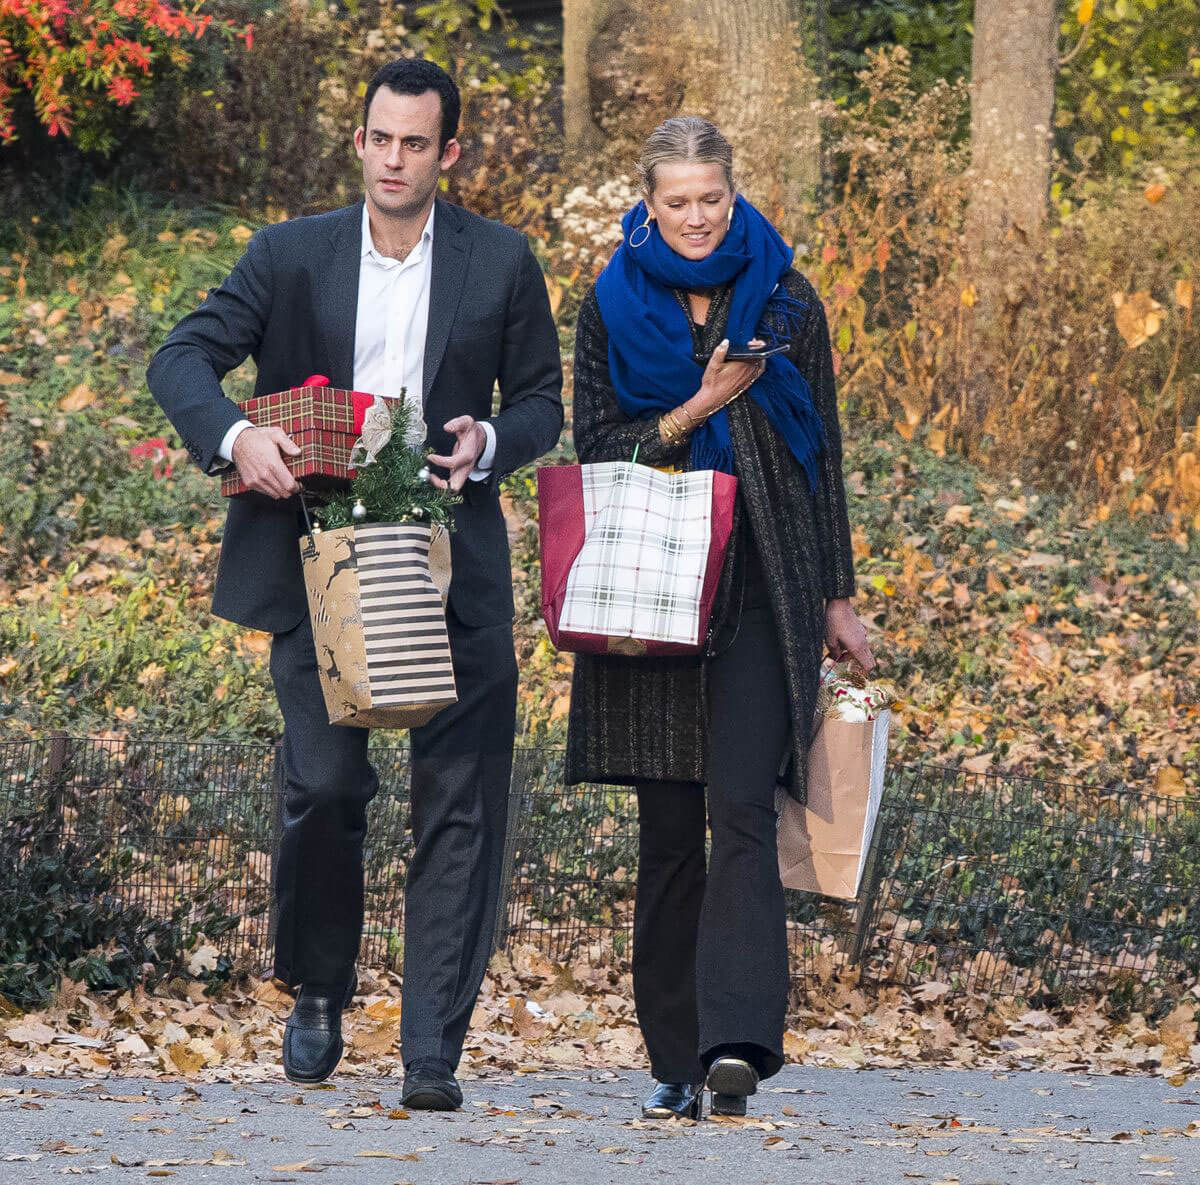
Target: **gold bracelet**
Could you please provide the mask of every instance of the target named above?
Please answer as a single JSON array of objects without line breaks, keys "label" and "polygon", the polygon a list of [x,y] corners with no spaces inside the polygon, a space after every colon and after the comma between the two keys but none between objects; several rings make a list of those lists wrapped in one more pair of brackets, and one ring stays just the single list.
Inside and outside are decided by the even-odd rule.
[{"label": "gold bracelet", "polygon": [[688,412],[683,404],[674,409],[672,414],[684,417],[687,421],[687,432],[694,431],[700,422]]},{"label": "gold bracelet", "polygon": [[659,422],[660,436],[665,444],[674,445],[680,443],[692,428],[685,428],[676,417],[674,409],[661,416]]}]

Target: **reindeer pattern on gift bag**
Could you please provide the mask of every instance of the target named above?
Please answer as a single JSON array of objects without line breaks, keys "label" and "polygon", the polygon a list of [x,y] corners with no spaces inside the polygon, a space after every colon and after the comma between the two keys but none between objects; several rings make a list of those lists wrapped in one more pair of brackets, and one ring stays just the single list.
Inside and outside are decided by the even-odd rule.
[{"label": "reindeer pattern on gift bag", "polygon": [[358,557],[351,527],[307,537],[302,541],[305,580],[314,630],[318,675],[328,706],[345,720],[358,716],[359,708],[351,697],[355,694],[355,684],[364,685],[367,673],[366,658],[355,632],[361,621],[360,593],[356,569]]},{"label": "reindeer pattern on gift bag", "polygon": [[344,543],[348,550],[347,556],[337,560],[333,566],[326,584],[326,591],[328,591],[339,574],[344,571],[352,571],[356,569],[357,563],[357,558],[354,541],[350,535],[338,538],[337,543]]}]

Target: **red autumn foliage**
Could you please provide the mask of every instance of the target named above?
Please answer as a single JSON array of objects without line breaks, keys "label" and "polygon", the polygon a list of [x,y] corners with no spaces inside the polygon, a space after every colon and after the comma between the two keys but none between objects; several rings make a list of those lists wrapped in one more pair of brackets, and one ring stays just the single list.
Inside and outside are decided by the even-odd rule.
[{"label": "red autumn foliage", "polygon": [[128,449],[131,460],[152,463],[154,478],[161,480],[172,474],[172,466],[168,452],[168,443],[165,438],[155,436],[132,446]]},{"label": "red autumn foliage", "polygon": [[36,116],[51,136],[75,136],[83,148],[110,148],[104,125],[113,108],[127,108],[143,95],[153,76],[164,64],[181,67],[190,59],[185,45],[204,36],[212,28],[226,37],[240,37],[249,49],[253,43],[253,28],[235,29],[231,21],[214,25],[212,16],[200,14],[198,4],[190,8],[176,7],[161,0],[0,0],[0,146],[15,140],[14,103],[22,89],[31,95]]}]

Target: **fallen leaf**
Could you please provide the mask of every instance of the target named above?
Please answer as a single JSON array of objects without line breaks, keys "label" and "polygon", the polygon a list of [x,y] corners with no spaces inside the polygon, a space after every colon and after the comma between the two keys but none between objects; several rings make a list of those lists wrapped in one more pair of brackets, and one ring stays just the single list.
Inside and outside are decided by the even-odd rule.
[{"label": "fallen leaf", "polygon": [[113,262],[118,258],[128,243],[128,237],[121,233],[117,233],[108,239],[101,250],[100,259],[106,262]]},{"label": "fallen leaf", "polygon": [[96,399],[96,393],[85,383],[81,383],[72,389],[70,393],[61,400],[59,404],[60,409],[66,412],[78,412],[94,403]]},{"label": "fallen leaf", "polygon": [[[188,956],[187,963],[188,974],[198,977],[201,973],[216,971],[221,953],[212,945],[205,942]],[[138,680],[139,684],[146,686],[158,683],[166,672],[159,664],[152,662],[139,673]]]},{"label": "fallen leaf", "polygon": [[191,1048],[188,1044],[178,1042],[169,1046],[168,1054],[171,1062],[182,1074],[192,1074],[202,1068],[205,1063],[204,1057]]},{"label": "fallen leaf", "polygon": [[18,1044],[35,1045],[48,1045],[52,1043],[57,1035],[56,1030],[41,1022],[34,1020],[29,1020],[7,1025],[4,1030],[5,1037],[10,1041]]},{"label": "fallen leaf", "polygon": [[1160,331],[1163,319],[1163,307],[1150,296],[1149,292],[1143,290],[1127,295],[1120,293],[1114,294],[1113,301],[1116,311],[1115,318],[1118,331],[1130,349],[1137,348]]},{"label": "fallen leaf", "polygon": [[1187,787],[1182,770],[1175,766],[1167,764],[1159,767],[1155,775],[1154,794],[1168,796],[1181,796],[1187,793]]}]

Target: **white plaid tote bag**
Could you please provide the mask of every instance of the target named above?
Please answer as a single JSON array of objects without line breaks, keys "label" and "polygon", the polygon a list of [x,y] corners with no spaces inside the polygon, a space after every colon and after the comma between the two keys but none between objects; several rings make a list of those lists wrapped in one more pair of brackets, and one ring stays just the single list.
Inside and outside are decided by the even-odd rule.
[{"label": "white plaid tote bag", "polygon": [[696,653],[705,645],[711,609],[732,526],[737,478],[711,470],[671,473],[630,462],[611,462],[587,465],[545,467],[538,473],[541,544],[543,612],[552,641],[562,650],[634,655]]}]

